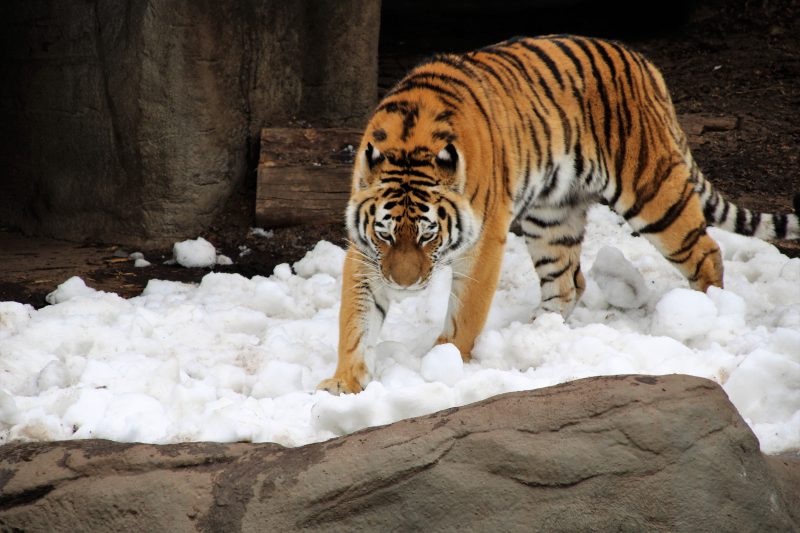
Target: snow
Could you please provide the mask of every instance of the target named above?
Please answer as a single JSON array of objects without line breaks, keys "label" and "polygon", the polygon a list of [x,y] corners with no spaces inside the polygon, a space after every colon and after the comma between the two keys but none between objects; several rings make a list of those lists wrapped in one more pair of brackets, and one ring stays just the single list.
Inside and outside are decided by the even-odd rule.
[{"label": "snow", "polygon": [[191,239],[173,244],[173,261],[184,267],[191,268],[195,267],[206,268],[216,265],[232,265],[233,261],[230,257],[220,254],[218,255],[214,246],[202,237],[195,239]]},{"label": "snow", "polygon": [[134,260],[134,267],[141,268],[151,266],[151,262],[145,259],[144,254],[140,252],[134,252],[128,255],[129,258]]},{"label": "snow", "polygon": [[255,227],[251,227],[250,230],[250,234],[259,237],[266,238],[270,238],[274,237],[274,230],[264,230],[263,228]]},{"label": "snow", "polygon": [[[686,373],[711,379],[721,384],[769,454],[800,449],[800,259],[788,259],[767,243],[713,229],[709,231],[724,250],[726,288],[696,293],[671,265],[606,207],[591,209],[583,253],[587,284],[585,295],[568,320],[547,312],[530,322],[541,293],[522,238],[509,235],[500,281],[487,324],[466,365],[453,345],[432,346],[443,324],[449,290],[448,270],[438,273],[427,290],[392,304],[377,346],[367,355],[374,380],[358,395],[333,396],[313,389],[335,370],[343,249],[321,241],[299,263],[278,265],[271,276],[248,279],[237,274],[209,273],[197,285],[151,279],[141,296],[129,299],[89,288],[79,277],[69,278],[46,298],[51,305],[39,310],[16,302],[0,302],[0,441],[91,438],[164,443],[204,440],[274,442],[293,447],[361,429],[476,401],[499,393],[544,387],[583,377],[630,373],[659,374]],[[216,263],[218,257],[197,239],[208,264]]]}]

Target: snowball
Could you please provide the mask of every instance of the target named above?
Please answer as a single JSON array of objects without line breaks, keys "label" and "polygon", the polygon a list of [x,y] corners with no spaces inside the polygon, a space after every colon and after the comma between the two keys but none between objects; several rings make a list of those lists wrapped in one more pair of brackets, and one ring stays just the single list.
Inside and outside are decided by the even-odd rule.
[{"label": "snowball", "polygon": [[667,293],[656,305],[653,323],[653,329],[656,334],[669,336],[681,341],[685,341],[706,334],[714,326],[718,313],[713,301],[704,293],[690,289],[678,288]]},{"label": "snowball", "polygon": [[150,262],[142,258],[136,258],[134,262],[134,267],[139,268],[151,266]]},{"label": "snowball", "polygon": [[593,278],[608,303],[613,306],[624,309],[631,309],[640,307],[646,303],[650,292],[642,275],[625,257],[618,249],[604,245],[600,250],[594,263],[588,274]]},{"label": "snowball", "polygon": [[231,258],[225,255],[219,254],[216,259],[216,264],[225,266],[234,264]]},{"label": "snowball", "polygon": [[216,251],[213,245],[202,237],[196,239],[179,242],[173,245],[173,255],[176,262],[184,267],[209,267],[215,265],[217,258]]},{"label": "snowball", "polygon": [[421,368],[421,374],[424,379],[430,382],[438,381],[448,385],[452,385],[461,379],[463,372],[463,361],[459,350],[451,343],[434,346],[422,359]]}]

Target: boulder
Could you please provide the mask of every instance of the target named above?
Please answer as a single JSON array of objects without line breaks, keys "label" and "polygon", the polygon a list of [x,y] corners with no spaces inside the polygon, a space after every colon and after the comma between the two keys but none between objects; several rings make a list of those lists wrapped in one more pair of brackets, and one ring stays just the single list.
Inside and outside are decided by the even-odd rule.
[{"label": "boulder", "polygon": [[221,212],[234,190],[256,171],[260,128],[300,120],[325,125],[362,127],[377,98],[377,55],[380,3],[373,0],[296,0],[112,0],[101,2],[63,2],[51,0],[13,0],[0,4],[0,66],[10,82],[0,85],[0,225],[16,226],[28,233],[79,241],[90,240],[156,247],[198,235]]},{"label": "boulder", "polygon": [[759,452],[758,442],[718,385],[703,379],[678,375],[602,377],[581,380],[550,388],[502,395],[474,404],[363,431],[317,444],[288,449],[274,444],[227,444],[193,443],[166,445],[122,444],[103,441],[12,444],[0,448],[0,529],[34,531],[383,531],[387,530],[486,531],[796,531],[800,525],[800,465],[796,458],[767,458]]}]

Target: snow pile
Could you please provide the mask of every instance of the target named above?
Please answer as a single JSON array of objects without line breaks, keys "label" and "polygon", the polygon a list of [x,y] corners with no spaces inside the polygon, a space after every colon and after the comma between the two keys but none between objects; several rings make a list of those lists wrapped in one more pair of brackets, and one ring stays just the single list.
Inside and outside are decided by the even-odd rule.
[{"label": "snow pile", "polygon": [[141,296],[127,300],[88,288],[79,278],[70,278],[47,298],[52,305],[39,310],[14,302],[0,302],[0,441],[93,438],[163,443],[196,440],[273,442],[295,446],[512,391],[543,387],[586,376],[628,373],[687,373],[712,379],[721,384],[760,439],[763,450],[770,453],[800,449],[800,259],[788,259],[767,243],[711,229],[712,236],[723,246],[727,289],[711,289],[706,295],[687,289],[687,282],[642,238],[631,237],[629,228],[603,206],[591,210],[583,254],[584,271],[588,272],[586,295],[566,323],[559,315],[545,314],[530,322],[540,295],[534,270],[522,239],[510,234],[500,280],[487,325],[466,365],[452,344],[431,348],[442,327],[449,290],[448,271],[436,275],[429,289],[392,305],[378,345],[368,356],[374,379],[362,394],[337,397],[313,389],[320,380],[331,376],[336,365],[337,323],[343,249],[322,241],[296,265],[279,265],[272,276],[248,279],[235,274],[209,273],[198,286],[152,279]]}]

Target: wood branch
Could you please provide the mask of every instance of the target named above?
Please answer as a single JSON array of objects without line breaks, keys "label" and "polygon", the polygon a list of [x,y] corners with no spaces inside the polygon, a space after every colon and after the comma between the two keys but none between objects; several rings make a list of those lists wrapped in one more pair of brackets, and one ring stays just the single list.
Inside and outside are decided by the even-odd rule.
[{"label": "wood branch", "polygon": [[702,135],[711,132],[720,132],[731,131],[737,129],[739,125],[739,119],[735,116],[712,116],[700,114],[683,114],[678,116],[678,121],[686,134],[689,141],[690,145],[700,145],[706,142]]},{"label": "wood branch", "polygon": [[270,228],[315,223],[343,222],[345,208],[350,192],[352,165],[361,135],[361,130],[337,128],[324,129],[304,128],[264,128],[261,135],[261,149],[257,180],[256,213],[256,223],[261,227]]}]

